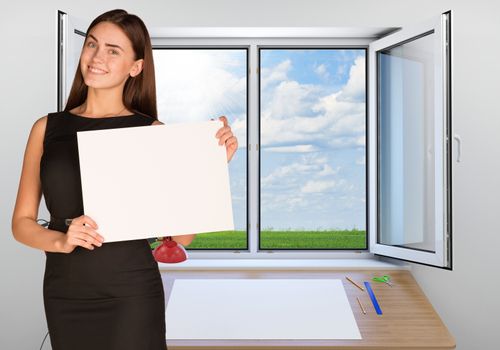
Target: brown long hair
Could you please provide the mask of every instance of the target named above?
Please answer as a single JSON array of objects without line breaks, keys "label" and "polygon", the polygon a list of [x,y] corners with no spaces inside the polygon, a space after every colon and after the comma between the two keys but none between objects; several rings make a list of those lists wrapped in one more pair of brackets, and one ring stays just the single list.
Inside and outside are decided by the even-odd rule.
[{"label": "brown long hair", "polygon": [[[86,32],[86,38],[93,27],[99,23],[105,21],[113,23],[122,29],[131,42],[135,56],[134,60],[144,59],[143,68],[142,72],[134,77],[129,77],[124,85],[123,96],[123,103],[126,108],[136,113],[146,115],[157,119],[157,110],[155,80],[155,76],[151,40],[147,29],[143,21],[136,15],[127,13],[124,9],[116,9],[104,13],[93,20]],[[80,67],[80,58],[76,71],[71,90],[64,110],[68,111],[84,103],[87,97],[88,86],[84,82]]]}]

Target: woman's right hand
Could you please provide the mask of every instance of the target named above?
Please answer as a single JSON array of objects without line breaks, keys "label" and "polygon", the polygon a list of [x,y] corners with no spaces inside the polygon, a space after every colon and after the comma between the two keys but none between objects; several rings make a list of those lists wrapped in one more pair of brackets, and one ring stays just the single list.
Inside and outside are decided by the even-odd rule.
[{"label": "woman's right hand", "polygon": [[70,253],[78,246],[91,250],[95,249],[94,245],[100,247],[104,239],[96,230],[98,227],[95,221],[88,216],[84,215],[73,219],[72,220],[67,232],[62,239],[61,249],[63,253]]}]

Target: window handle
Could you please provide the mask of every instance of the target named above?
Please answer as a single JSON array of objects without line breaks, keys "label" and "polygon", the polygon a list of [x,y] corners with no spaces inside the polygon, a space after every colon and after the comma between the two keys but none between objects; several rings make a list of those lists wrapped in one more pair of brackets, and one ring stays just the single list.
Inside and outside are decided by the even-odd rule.
[{"label": "window handle", "polygon": [[462,143],[461,138],[457,133],[456,135],[455,133],[454,138],[457,142],[458,147],[457,148],[457,157],[456,161],[459,162],[461,161],[461,145]]}]

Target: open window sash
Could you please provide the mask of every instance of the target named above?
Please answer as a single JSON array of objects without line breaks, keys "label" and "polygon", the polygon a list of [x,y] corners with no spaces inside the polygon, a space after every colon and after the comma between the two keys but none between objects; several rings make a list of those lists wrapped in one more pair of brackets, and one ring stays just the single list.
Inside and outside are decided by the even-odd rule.
[{"label": "open window sash", "polygon": [[57,94],[57,107],[59,111],[63,110],[70,92],[78,64],[81,51],[85,38],[87,29],[91,21],[81,19],[59,10],[57,15],[58,17],[57,39],[58,46],[57,59],[58,57]]},{"label": "open window sash", "polygon": [[450,13],[448,12],[417,25],[407,27],[371,43],[369,47],[369,180],[369,213],[370,251],[379,255],[451,269],[451,153],[450,82]]}]

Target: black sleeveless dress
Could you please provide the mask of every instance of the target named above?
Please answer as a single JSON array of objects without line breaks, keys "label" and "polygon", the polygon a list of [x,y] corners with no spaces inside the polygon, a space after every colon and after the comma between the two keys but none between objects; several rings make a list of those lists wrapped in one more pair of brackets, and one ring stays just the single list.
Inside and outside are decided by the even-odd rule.
[{"label": "black sleeveless dress", "polygon": [[[46,262],[43,286],[44,307],[53,350],[166,350],[164,290],[159,269],[146,239],[106,243],[91,250],[78,246],[70,254],[46,252]],[[65,111],[48,114],[43,145],[44,149],[40,164],[40,180],[47,208],[52,216],[48,228],[66,233],[68,229],[64,219],[84,215],[76,131],[82,131],[152,125],[154,119],[143,115],[122,116],[99,118],[83,117]],[[137,185],[149,179],[138,179]]]}]

